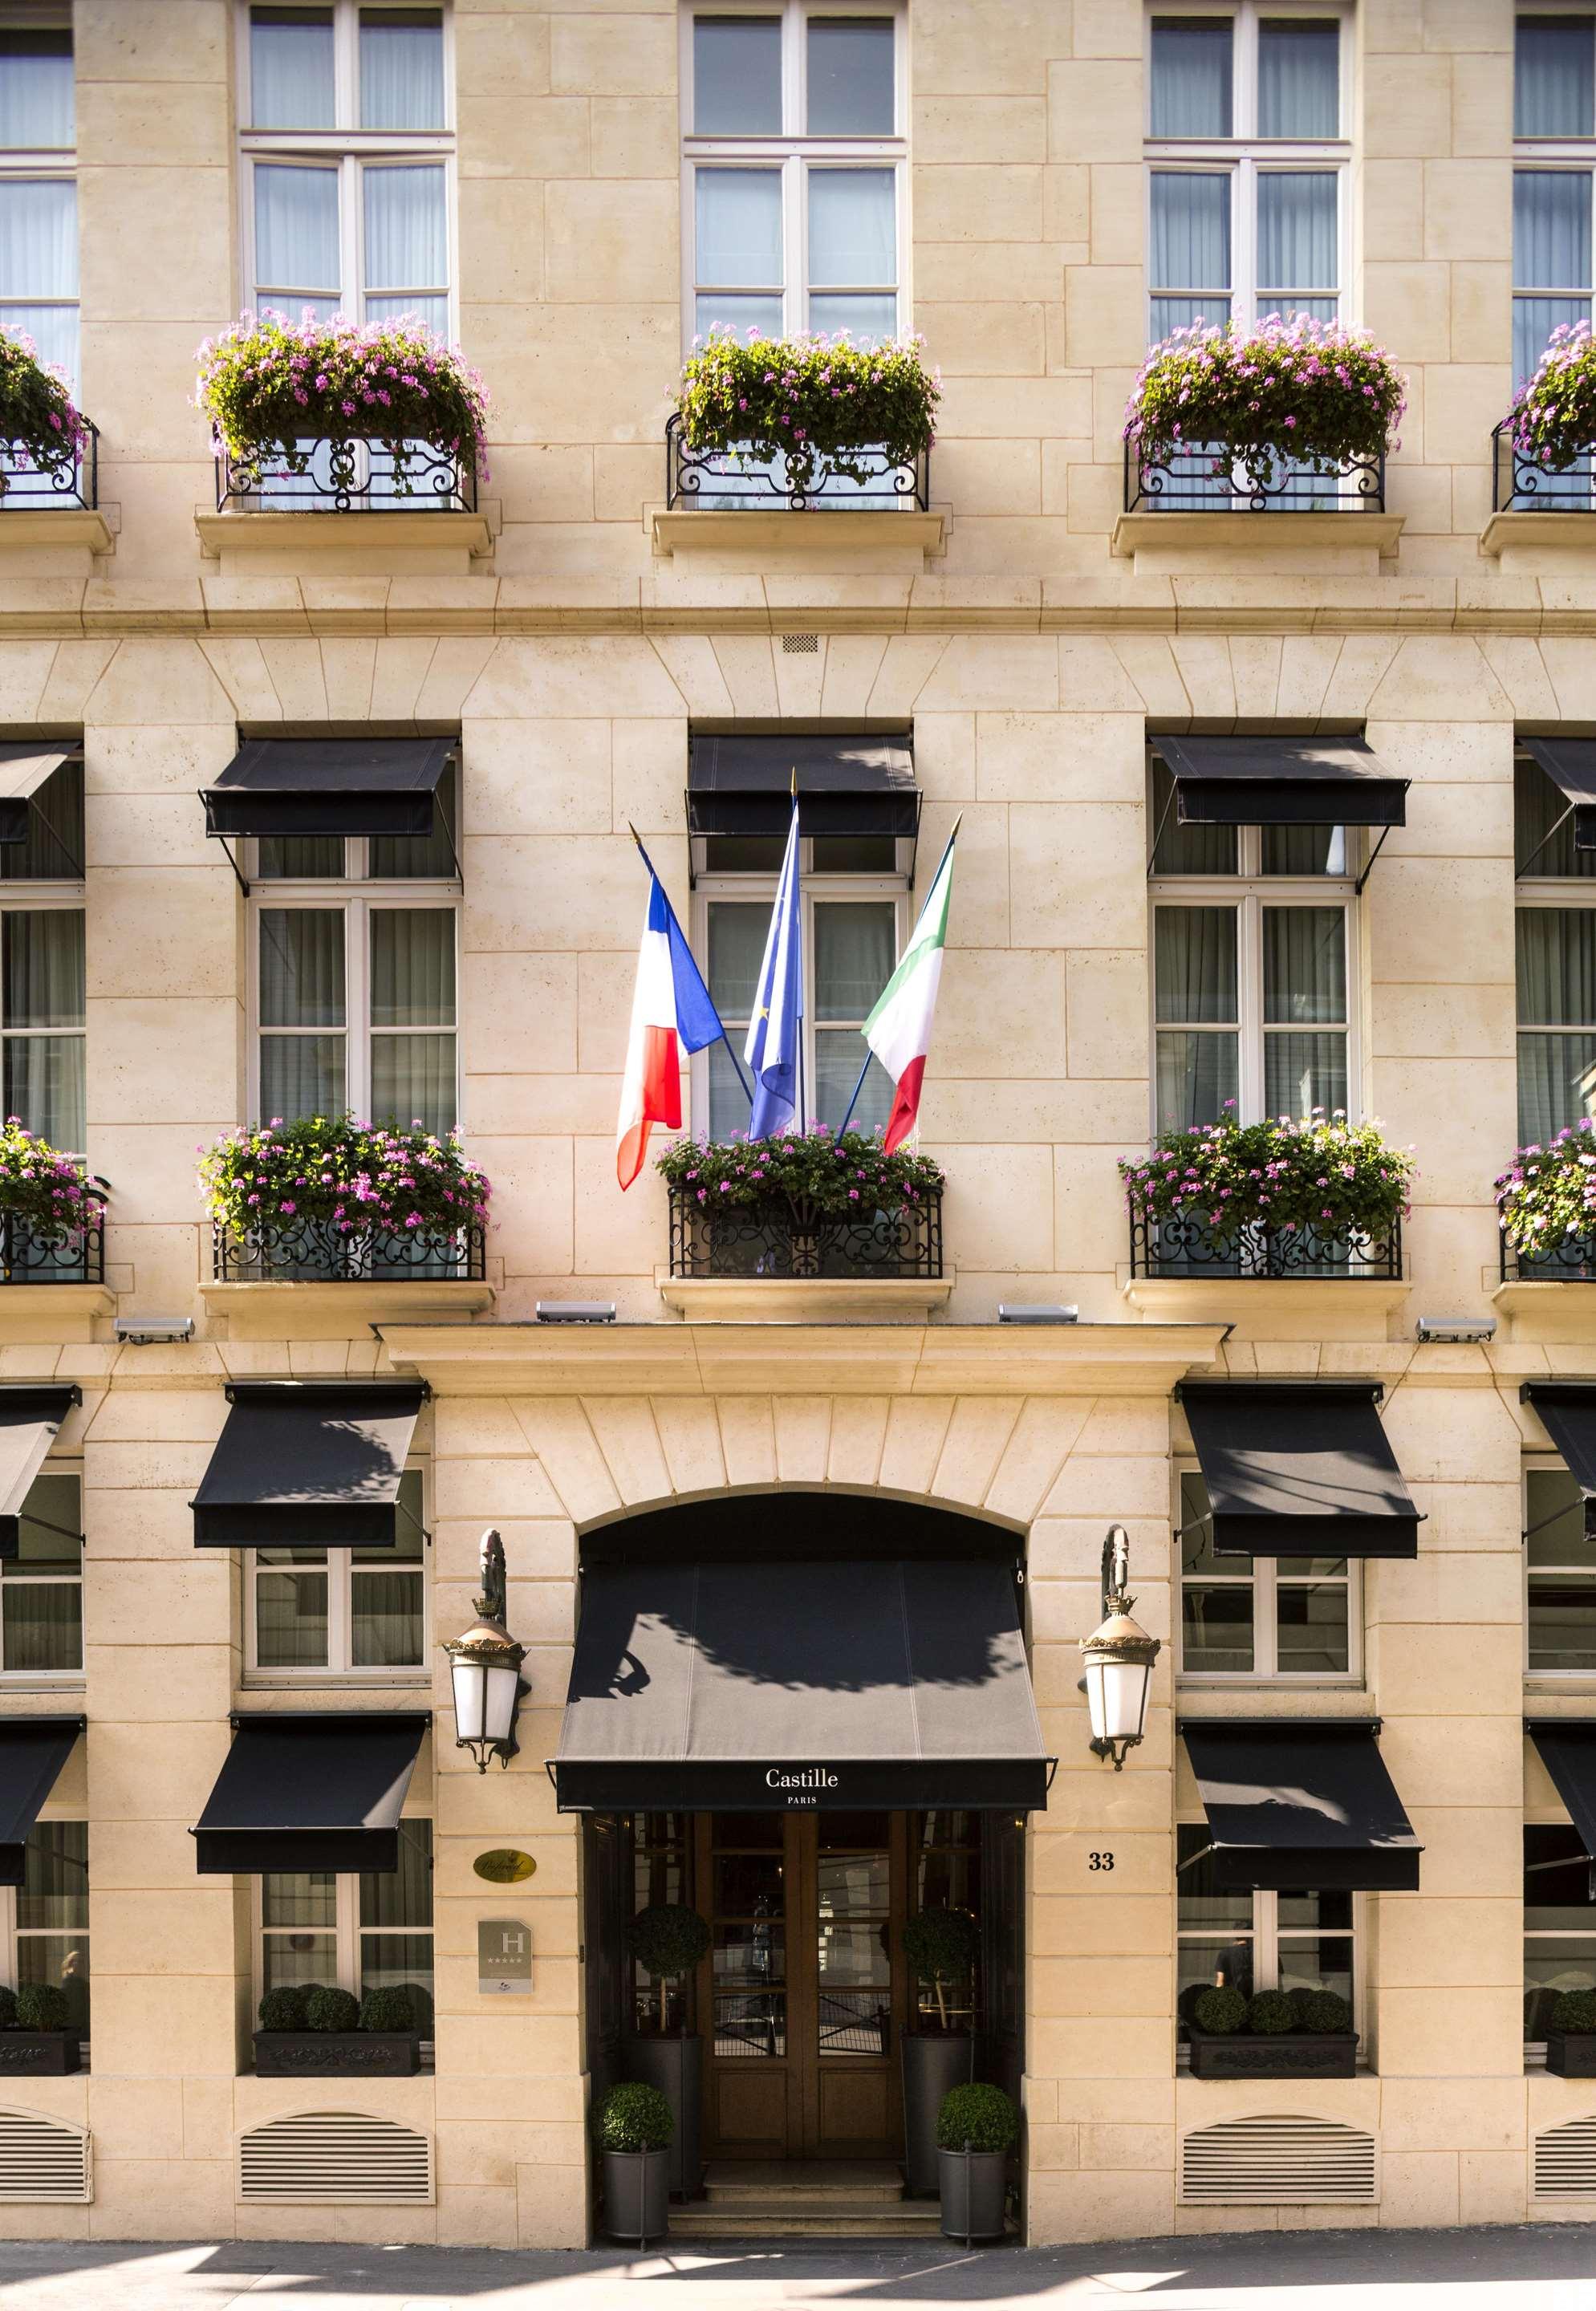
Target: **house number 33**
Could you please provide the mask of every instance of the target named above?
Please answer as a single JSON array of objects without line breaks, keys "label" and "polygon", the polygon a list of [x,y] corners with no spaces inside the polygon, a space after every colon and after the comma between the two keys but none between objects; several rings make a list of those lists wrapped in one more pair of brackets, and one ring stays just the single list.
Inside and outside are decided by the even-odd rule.
[{"label": "house number 33", "polygon": [[1114,1854],[1111,1852],[1095,1852],[1089,1853],[1089,1867],[1092,1871],[1111,1871],[1114,1868]]}]

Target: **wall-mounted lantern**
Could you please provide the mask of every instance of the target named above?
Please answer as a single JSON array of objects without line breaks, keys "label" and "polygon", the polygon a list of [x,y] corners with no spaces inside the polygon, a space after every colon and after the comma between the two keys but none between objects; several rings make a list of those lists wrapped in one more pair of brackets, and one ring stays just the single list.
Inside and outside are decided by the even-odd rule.
[{"label": "wall-mounted lantern", "polygon": [[1116,1772],[1121,1770],[1128,1749],[1143,1740],[1153,1670],[1161,1645],[1129,1616],[1135,1599],[1129,1594],[1129,1540],[1123,1526],[1111,1526],[1103,1548],[1101,1587],[1103,1623],[1091,1635],[1080,1641],[1085,1670],[1082,1684],[1087,1697],[1092,1728],[1091,1750],[1101,1758],[1112,1758]]},{"label": "wall-mounted lantern", "polygon": [[473,1600],[477,1618],[460,1638],[444,1644],[450,1663],[458,1745],[474,1751],[479,1772],[485,1772],[489,1755],[497,1753],[502,1768],[518,1749],[513,1730],[522,1687],[519,1672],[526,1649],[510,1636],[506,1625],[506,1567],[499,1530],[491,1528],[483,1537],[480,1557],[481,1592]]}]

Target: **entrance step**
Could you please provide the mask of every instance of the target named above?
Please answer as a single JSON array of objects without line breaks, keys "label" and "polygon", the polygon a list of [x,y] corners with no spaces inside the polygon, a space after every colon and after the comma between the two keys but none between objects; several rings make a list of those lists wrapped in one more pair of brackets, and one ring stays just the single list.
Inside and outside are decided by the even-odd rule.
[{"label": "entrance step", "polygon": [[672,2238],[771,2239],[804,2237],[866,2240],[896,2237],[932,2238],[939,2235],[940,2211],[936,2202],[918,2202],[842,2211],[789,2202],[749,2202],[733,2207],[708,2207],[702,2201],[670,2210],[669,2232]]},{"label": "entrance step", "polygon": [[718,2161],[707,2167],[702,2198],[671,2211],[670,2228],[674,2237],[708,2238],[815,2237],[838,2238],[928,2237],[938,2233],[941,2214],[937,2201],[905,2201],[902,2168],[887,2161]]},{"label": "entrance step", "polygon": [[789,2161],[711,2162],[705,2171],[704,2196],[711,2203],[798,2199],[850,2204],[902,2201],[905,2184],[901,2167],[889,2161]]}]

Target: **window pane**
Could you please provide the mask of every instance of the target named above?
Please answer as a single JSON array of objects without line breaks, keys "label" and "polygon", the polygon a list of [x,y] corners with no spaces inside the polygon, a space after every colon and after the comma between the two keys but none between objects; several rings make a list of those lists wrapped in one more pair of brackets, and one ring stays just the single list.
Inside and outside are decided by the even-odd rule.
[{"label": "window pane", "polygon": [[1596,1034],[1521,1034],[1518,1039],[1519,1140],[1522,1145],[1547,1142],[1563,1129],[1596,1112]]},{"label": "window pane", "polygon": [[266,1121],[294,1121],[313,1116],[337,1117],[348,1109],[344,1042],[342,1036],[280,1036],[263,1034],[260,1051],[261,1114]]},{"label": "window pane", "polygon": [[1154,17],[1152,28],[1150,133],[1154,138],[1228,137],[1232,133],[1232,27],[1228,18]]},{"label": "window pane", "polygon": [[405,290],[402,293],[382,296],[368,293],[363,301],[365,319],[370,322],[387,320],[405,316],[413,317],[427,328],[442,336],[450,335],[448,294],[429,296]]},{"label": "window pane", "polygon": [[6,1036],[4,1055],[4,1093],[6,1113],[20,1117],[26,1127],[59,1149],[81,1154],[86,1148],[85,1044],[83,1035],[48,1035]]},{"label": "window pane", "polygon": [[895,909],[890,901],[871,904],[816,903],[814,910],[815,940],[815,1016],[817,1021],[862,1021],[876,1003],[892,974],[895,961]]},{"label": "window pane", "polygon": [[7,911],[4,917],[4,1021],[6,1029],[80,1027],[84,1024],[85,916],[82,909],[51,909],[31,911]]},{"label": "window pane", "polygon": [[1347,1590],[1345,1582],[1308,1585],[1277,1585],[1277,1661],[1282,1674],[1341,1674],[1348,1670]]},{"label": "window pane", "polygon": [[770,915],[769,905],[713,902],[708,911],[708,984],[720,1017],[728,1023],[746,1021],[750,1014],[757,984]]},{"label": "window pane", "polygon": [[1229,320],[1231,308],[1228,294],[1223,292],[1187,297],[1156,296],[1150,300],[1149,337],[1152,342],[1161,342],[1177,329],[1188,328],[1199,321],[1213,327],[1222,327]]},{"label": "window pane", "polygon": [[1596,39],[1590,16],[1520,14],[1516,26],[1514,80],[1514,136],[1581,137],[1592,135],[1593,99],[1596,95]]},{"label": "window pane", "polygon": [[1524,290],[1567,292],[1590,289],[1592,283],[1592,179],[1589,172],[1520,170],[1514,172],[1513,234],[1514,287]]},{"label": "window pane", "polygon": [[252,10],[250,27],[250,118],[255,127],[330,128],[336,125],[333,12],[299,8],[283,13]]},{"label": "window pane", "polygon": [[1222,1929],[1250,1933],[1253,1926],[1252,1890],[1217,1886],[1211,1853],[1212,1834],[1207,1823],[1177,1826],[1177,1883],[1180,1929]]},{"label": "window pane", "polygon": [[443,35],[441,12],[363,9],[360,20],[361,121],[367,129],[421,130],[444,126]]},{"label": "window pane", "polygon": [[65,1992],[68,2001],[68,2028],[85,2035],[89,2029],[90,1942],[86,1930],[65,1935],[20,1935],[17,1943],[17,1987],[48,1982]]},{"label": "window pane", "polygon": [[319,293],[336,299],[342,282],[338,239],[338,181],[333,170],[257,163],[255,170],[256,273],[258,289],[291,293]]},{"label": "window pane", "polygon": [[1525,1825],[1523,1896],[1525,1926],[1531,1931],[1596,1933],[1596,1905],[1592,1905],[1591,1887],[1592,1869],[1579,1833],[1569,1824],[1539,1825]]},{"label": "window pane", "polygon": [[1239,1096],[1237,1037],[1233,1033],[1188,1033],[1161,1030],[1155,1038],[1158,1131],[1180,1130],[1220,1121]]},{"label": "window pane", "polygon": [[1279,1891],[1277,1897],[1277,1923],[1280,1929],[1306,1929],[1322,1932],[1337,1931],[1350,1933],[1352,1927],[1352,1894],[1346,1890],[1291,1889]]},{"label": "window pane", "polygon": [[17,1557],[0,1563],[0,1578],[15,1580],[45,1569],[75,1573],[82,1569],[81,1482],[75,1476],[46,1474],[36,1478],[25,1499],[20,1522]]},{"label": "window pane", "polygon": [[1353,1993],[1353,1946],[1350,1937],[1308,1937],[1299,1940],[1282,1937],[1278,1945],[1278,1987],[1287,1993],[1302,1990],[1322,1990],[1335,1993],[1351,2003]]},{"label": "window pane", "polygon": [[1229,1023],[1237,1019],[1236,910],[1230,907],[1159,907],[1156,911],[1156,1015],[1160,1024]]},{"label": "window pane", "polygon": [[780,288],[784,279],[781,243],[781,195],[780,172],[772,169],[699,169],[695,175],[696,277],[700,282],[728,287]]},{"label": "window pane", "polygon": [[1539,2041],[1545,2039],[1557,1999],[1566,1991],[1596,1989],[1596,1937],[1586,1939],[1527,1940],[1525,1946],[1524,2035],[1527,2040]]},{"label": "window pane", "polygon": [[1189,1673],[1248,1673],[1253,1670],[1252,1590],[1249,1582],[1212,1588],[1188,1580],[1182,1589],[1182,1669]]},{"label": "window pane", "polygon": [[256,879],[344,878],[345,858],[344,838],[335,835],[261,836],[257,844]]},{"label": "window pane", "polygon": [[412,1469],[402,1471],[398,1486],[394,1544],[354,1548],[348,1552],[353,1565],[388,1570],[407,1562],[421,1563],[423,1555],[423,1481],[420,1470]]},{"label": "window pane", "polygon": [[44,880],[81,879],[84,868],[83,767],[81,758],[67,760],[48,778],[34,798],[37,807],[29,813],[24,841],[0,848],[0,882]]},{"label": "window pane", "polygon": [[1157,842],[1151,867],[1156,874],[1233,874],[1236,868],[1237,830],[1232,827],[1198,824],[1184,826],[1179,824],[1172,776],[1162,757],[1155,755],[1152,762],[1151,824]]},{"label": "window pane", "polygon": [[345,1016],[344,916],[339,910],[263,909],[260,918],[260,1019],[263,1026],[304,1028],[344,1025]]},{"label": "window pane", "polygon": [[257,1628],[257,1661],[261,1668],[309,1668],[327,1666],[327,1575],[325,1570],[258,1572],[256,1576]]},{"label": "window pane", "polygon": [[[76,305],[47,306],[9,302],[0,304],[0,326],[31,340],[39,360],[48,367],[60,369],[70,385],[74,384],[78,374],[79,317]],[[0,190],[0,210],[4,197]]]},{"label": "window pane", "polygon": [[371,1121],[402,1128],[415,1125],[430,1132],[441,1133],[450,1130],[458,1119],[457,1048],[453,1033],[416,1035],[379,1035],[371,1043]]},{"label": "window pane", "polygon": [[884,286],[894,283],[897,276],[895,224],[895,177],[892,169],[810,169],[807,173],[809,281],[827,287]]},{"label": "window pane", "polygon": [[722,18],[697,16],[693,27],[693,127],[696,134],[777,135],[781,129],[781,31],[780,18]]},{"label": "window pane", "polygon": [[1261,845],[1260,869],[1266,875],[1297,876],[1344,876],[1349,872],[1346,828],[1339,826],[1264,826],[1260,830]]},{"label": "window pane", "polygon": [[336,1924],[336,1878],[330,1871],[265,1873],[262,1878],[262,1919],[265,1928],[300,1929],[330,1928]]},{"label": "window pane", "polygon": [[1262,911],[1265,1024],[1341,1023],[1347,1018],[1345,913],[1339,908],[1266,908]]},{"label": "window pane", "polygon": [[1182,1937],[1178,1944],[1177,2010],[1182,2038],[1188,2036],[1196,2002],[1206,1989],[1219,1985],[1239,1989],[1244,1996],[1252,1996],[1254,1981],[1253,1950],[1250,1940],[1217,1936]]},{"label": "window pane", "polygon": [[1515,386],[1534,374],[1554,331],[1559,327],[1573,327],[1592,318],[1592,301],[1589,296],[1559,298],[1515,296],[1513,301],[1513,360]]},{"label": "window pane", "polygon": [[895,126],[894,69],[894,25],[891,19],[854,19],[818,16],[810,18],[807,28],[807,132],[812,135],[892,135]]},{"label": "window pane", "polygon": [[[718,1042],[710,1046],[706,1054],[709,1067],[709,1114],[707,1122],[710,1137],[720,1140],[730,1137],[734,1131],[746,1131],[750,1119],[749,1098],[738,1080],[732,1058],[724,1042]],[[696,1115],[692,1120],[695,1131],[704,1127]]]},{"label": "window pane", "polygon": [[[823,835],[809,838],[814,874],[852,873],[875,876],[893,874],[896,868],[896,842],[891,835]],[[780,845],[771,871],[780,871]]]},{"label": "window pane", "polygon": [[4,1588],[3,1663],[6,1672],[57,1672],[79,1670],[83,1667],[81,1583],[9,1582]]},{"label": "window pane", "polygon": [[1565,1469],[1538,1468],[1529,1470],[1526,1483],[1528,1563],[1531,1569],[1550,1566],[1568,1568],[1586,1565],[1596,1574],[1596,1543],[1586,1539],[1584,1529],[1584,1499],[1577,1480]]},{"label": "window pane", "polygon": [[897,301],[895,295],[827,292],[809,296],[809,327],[815,334],[833,336],[845,334],[862,350],[891,342],[897,334]]},{"label": "window pane", "polygon": [[1267,1114],[1300,1120],[1308,1117],[1316,1106],[1330,1113],[1347,1108],[1348,1092],[1345,1033],[1270,1033],[1264,1039],[1265,1076],[1264,1102]]},{"label": "window pane", "polygon": [[1337,136],[1339,130],[1339,27],[1335,22],[1264,20],[1259,27],[1259,135],[1263,137],[1304,139]]},{"label": "window pane", "polygon": [[371,1023],[374,1027],[451,1025],[455,1016],[455,919],[451,911],[438,909],[399,910],[383,908],[371,914]]},{"label": "window pane", "polygon": [[414,1665],[423,1660],[423,1575],[419,1573],[393,1571],[383,1573],[351,1570],[352,1663],[358,1668]]},{"label": "window pane", "polygon": [[[1157,170],[1152,171],[1149,259],[1151,285],[1156,290],[1202,293],[1212,289],[1226,293],[1231,286],[1230,233],[1232,178],[1227,174]],[[1222,319],[1224,316],[1211,309],[1206,313],[1208,320]]]},{"label": "window pane", "polygon": [[1516,924],[1518,1019],[1520,1025],[1596,1025],[1596,910],[1522,908],[1517,912]]},{"label": "window pane", "polygon": [[262,1938],[262,1988],[266,1991],[281,1986],[301,1987],[337,1984],[338,1970],[336,1939],[332,1934],[303,1932],[291,1935],[269,1934]]},{"label": "window pane", "polygon": [[0,181],[0,297],[9,300],[74,299],[78,292],[78,275],[75,187],[71,179],[13,179]]},{"label": "window pane", "polygon": [[1295,301],[1309,292],[1334,290],[1339,286],[1338,221],[1338,179],[1332,171],[1269,171],[1258,179],[1259,292],[1260,301],[1278,300],[1293,310]]},{"label": "window pane", "polygon": [[360,1910],[362,1929],[431,1929],[432,1923],[432,1823],[425,1818],[404,1818],[399,1824],[397,1868],[394,1872],[362,1873],[360,1879]]},{"label": "window pane", "polygon": [[780,339],[783,327],[783,308],[781,295],[749,296],[721,291],[697,293],[694,303],[694,330],[699,338],[707,337],[713,329],[728,327],[743,337],[752,332],[762,337]]},{"label": "window pane", "polygon": [[373,879],[415,877],[453,877],[458,871],[449,837],[456,825],[456,771],[452,762],[444,771],[437,789],[432,831],[425,836],[379,836],[369,839],[369,872]]},{"label": "window pane", "polygon": [[72,37],[68,30],[14,29],[0,31],[0,147],[12,151],[70,148],[74,142],[74,100]]},{"label": "window pane", "polygon": [[23,1884],[17,1896],[17,1923],[19,1929],[65,1932],[88,1927],[88,1825],[82,1821],[38,1822],[26,1842]]},{"label": "window pane", "polygon": [[[823,1121],[835,1129],[842,1125],[868,1049],[856,1033],[818,1033],[815,1037],[815,1085],[810,1105],[809,1121]],[[883,1130],[892,1112],[896,1086],[873,1054],[853,1109],[850,1128],[867,1132]]]},{"label": "window pane", "polygon": [[362,1934],[361,1940],[361,1995],[378,1988],[402,1987],[410,1993],[413,2028],[428,2036],[433,2028],[432,1962],[433,1947],[432,1936],[403,1936],[388,1934]]},{"label": "window pane", "polygon": [[366,167],[363,172],[365,288],[405,291],[440,287],[448,281],[445,170],[440,165]]}]

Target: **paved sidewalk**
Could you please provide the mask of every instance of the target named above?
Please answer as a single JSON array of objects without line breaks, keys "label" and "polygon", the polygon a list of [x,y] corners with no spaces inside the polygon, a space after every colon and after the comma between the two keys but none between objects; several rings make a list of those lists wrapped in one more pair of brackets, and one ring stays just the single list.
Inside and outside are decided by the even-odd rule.
[{"label": "paved sidewalk", "polygon": [[0,2244],[0,2311],[832,2311],[832,2307],[935,2311],[947,2306],[1021,2307],[1029,2311],[1596,2311],[1596,2226],[1571,2225],[1450,2232],[1318,2232],[1142,2241],[1088,2248],[968,2253],[958,2247],[720,2246],[641,2256],[602,2251],[567,2254],[466,2253],[410,2247]]}]

